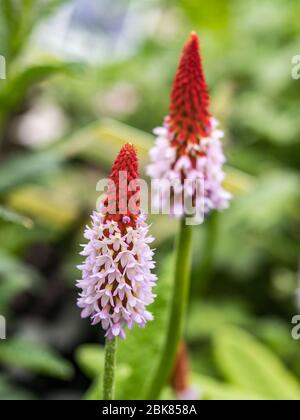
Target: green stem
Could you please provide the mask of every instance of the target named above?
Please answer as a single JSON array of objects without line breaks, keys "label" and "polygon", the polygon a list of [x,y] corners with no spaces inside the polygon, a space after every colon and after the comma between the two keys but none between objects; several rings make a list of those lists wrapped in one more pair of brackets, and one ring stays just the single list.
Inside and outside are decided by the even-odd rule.
[{"label": "green stem", "polygon": [[152,400],[158,399],[161,391],[170,377],[176,358],[178,346],[182,337],[183,333],[187,305],[189,296],[191,263],[192,245],[192,227],[185,224],[184,217],[181,221],[180,230],[177,242],[177,251],[175,269],[175,278],[169,323],[165,345],[161,359],[152,381],[148,394],[147,399]]},{"label": "green stem", "polygon": [[113,400],[115,391],[115,373],[116,359],[117,339],[115,338],[111,340],[106,340],[105,347],[105,364],[104,368],[103,389],[103,400]]}]

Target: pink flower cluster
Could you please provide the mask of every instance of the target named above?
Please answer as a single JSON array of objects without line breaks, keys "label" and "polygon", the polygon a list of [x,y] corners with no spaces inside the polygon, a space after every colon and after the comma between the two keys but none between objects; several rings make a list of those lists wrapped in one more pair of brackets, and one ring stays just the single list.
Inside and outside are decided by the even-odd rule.
[{"label": "pink flower cluster", "polygon": [[[148,235],[148,227],[142,215],[137,218],[136,227],[127,227],[126,232],[122,233],[119,228],[118,223],[112,220],[105,221],[102,214],[94,212],[92,216],[92,226],[87,228],[84,235],[88,242],[80,254],[86,257],[84,264],[78,267],[82,272],[82,280],[77,281],[77,286],[82,290],[77,304],[82,310],[82,318],[91,317],[93,325],[100,323],[105,331],[108,339],[118,336],[125,339],[125,325],[130,329],[136,324],[143,328],[147,321],[153,319],[152,314],[146,310],[146,306],[152,303],[155,296],[151,291],[156,282],[156,276],[150,272],[155,265],[152,260],[153,252],[148,245],[155,239]],[[125,224],[128,216],[124,216]]]},{"label": "pink flower cluster", "polygon": [[[194,181],[199,180],[203,185],[202,191],[205,197],[197,196],[197,201],[194,203],[197,207],[204,203],[204,212],[209,213],[212,209],[222,210],[228,207],[232,195],[223,188],[222,183],[225,177],[223,166],[225,159],[220,139],[225,135],[222,131],[218,129],[218,123],[216,119],[211,118],[211,125],[212,129],[210,135],[202,138],[196,143],[189,143],[186,150],[186,153],[179,157],[177,154],[177,147],[173,144],[174,134],[170,130],[167,122],[161,127],[155,129],[154,132],[157,136],[155,146],[151,149],[150,154],[151,163],[147,169],[147,174],[154,179],[163,179],[168,180],[171,184],[175,180],[179,181],[174,192],[174,196],[172,214],[179,216],[184,215],[184,203],[182,198],[186,185],[185,193],[191,197],[196,197],[196,187]],[[160,190],[155,191],[154,199],[157,207],[162,208],[168,204],[169,196],[169,191],[163,192],[160,186]],[[183,179],[191,181],[190,186],[182,182]]]}]

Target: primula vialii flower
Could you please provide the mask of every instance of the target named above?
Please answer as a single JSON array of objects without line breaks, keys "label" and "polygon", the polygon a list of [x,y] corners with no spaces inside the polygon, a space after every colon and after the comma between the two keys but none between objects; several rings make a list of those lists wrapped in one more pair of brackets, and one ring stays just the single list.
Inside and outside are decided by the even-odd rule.
[{"label": "primula vialii flower", "polygon": [[145,217],[140,211],[138,162],[135,150],[132,145],[128,144],[123,147],[114,164],[109,181],[107,197],[102,203],[99,212],[94,212],[92,216],[92,226],[87,228],[84,235],[89,242],[85,245],[81,254],[86,257],[84,264],[78,267],[82,272],[82,280],[78,281],[77,285],[82,291],[78,300],[78,305],[82,310],[82,318],[91,317],[93,325],[100,323],[106,332],[106,336],[109,340],[117,336],[125,338],[124,327],[132,328],[135,323],[143,328],[147,321],[153,319],[151,313],[146,310],[146,306],[152,303],[155,296],[151,291],[156,282],[156,276],[150,272],[155,265],[152,260],[153,252],[148,245],[155,239],[148,235],[149,228],[145,221]]},{"label": "primula vialii flower", "polygon": [[[171,98],[170,114],[165,119],[164,126],[153,130],[157,137],[156,144],[150,152],[151,163],[148,167],[148,175],[155,179],[164,179],[171,182],[178,181],[178,185],[174,190],[174,205],[171,213],[180,216],[184,214],[183,189],[185,180],[191,180],[190,187],[185,189],[194,205],[204,204],[204,212],[207,213],[214,209],[221,210],[227,208],[231,195],[221,187],[225,176],[222,167],[225,161],[220,140],[223,136],[223,132],[217,128],[219,123],[211,116],[209,108],[209,96],[199,52],[199,40],[196,33],[192,33],[184,48],[174,82]],[[159,207],[164,206],[169,198],[169,191],[160,190],[155,199]],[[195,180],[200,180],[203,184],[201,198],[196,193]]]},{"label": "primula vialii flower", "polygon": [[196,390],[191,387],[189,382],[190,370],[188,351],[186,344],[183,342],[181,342],[178,349],[177,354],[176,362],[171,376],[171,386],[176,395],[178,400],[196,400],[199,395]]}]

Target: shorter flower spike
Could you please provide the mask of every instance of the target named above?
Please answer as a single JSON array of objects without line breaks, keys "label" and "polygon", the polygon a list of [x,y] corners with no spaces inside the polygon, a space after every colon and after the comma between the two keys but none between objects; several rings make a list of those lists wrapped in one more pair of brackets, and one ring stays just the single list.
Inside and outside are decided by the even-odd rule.
[{"label": "shorter flower spike", "polygon": [[175,393],[178,400],[197,400],[197,392],[190,386],[189,379],[190,370],[189,361],[188,350],[185,342],[181,342],[178,349],[176,362],[171,376],[171,386]]},{"label": "shorter flower spike", "polygon": [[[107,196],[103,203],[101,212],[94,212],[92,216],[92,225],[86,229],[84,236],[88,241],[80,254],[86,257],[85,262],[79,268],[82,272],[82,279],[77,282],[77,286],[82,290],[79,296],[78,305],[82,310],[82,318],[90,317],[93,325],[100,323],[105,332],[108,339],[118,336],[125,339],[125,325],[130,329],[136,324],[142,327],[149,321],[153,319],[152,314],[145,309],[156,298],[151,289],[156,285],[156,276],[150,272],[156,266],[152,259],[154,253],[148,245],[155,239],[148,235],[149,228],[139,207],[138,164],[136,152],[132,145],[127,144],[122,149],[113,166]],[[127,192],[129,185],[136,182],[136,198],[131,190]],[[131,209],[130,202],[134,197],[134,210]],[[116,207],[116,212],[111,214],[112,207]],[[115,191],[116,196],[112,197]]]},{"label": "shorter flower spike", "polygon": [[[204,208],[205,215],[214,209],[222,210],[228,207],[231,196],[222,186],[224,178],[223,166],[225,159],[222,148],[221,140],[223,133],[218,127],[218,121],[211,116],[209,108],[209,97],[199,50],[199,40],[197,34],[193,32],[184,47],[174,82],[171,97],[170,113],[165,119],[164,126],[153,130],[157,137],[155,145],[150,152],[151,163],[147,169],[148,175],[154,179],[163,179],[172,183],[179,181],[173,194],[173,201],[172,214],[181,217],[185,212],[183,199],[184,193],[188,194],[194,206]],[[158,190],[154,198],[157,208],[167,208],[171,192]],[[198,179],[203,187],[202,197],[197,197],[195,184]],[[191,181],[190,187],[184,189],[186,180]]]}]

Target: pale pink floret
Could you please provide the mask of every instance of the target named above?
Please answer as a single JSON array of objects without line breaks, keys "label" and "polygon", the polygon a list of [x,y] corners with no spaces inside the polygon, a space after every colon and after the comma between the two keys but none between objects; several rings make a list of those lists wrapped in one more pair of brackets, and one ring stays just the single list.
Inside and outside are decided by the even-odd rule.
[{"label": "pale pink floret", "polygon": [[[232,195],[224,189],[222,185],[225,176],[223,170],[223,166],[226,160],[222,149],[222,145],[220,140],[223,136],[223,132],[217,128],[218,122],[212,118],[211,123],[212,129],[209,137],[204,137],[200,139],[198,144],[190,143],[186,154],[178,158],[176,155],[176,146],[171,145],[174,137],[169,128],[167,123],[162,127],[156,128],[153,133],[157,135],[155,146],[150,150],[150,157],[151,163],[147,169],[147,174],[153,179],[163,179],[169,181],[173,184],[174,180],[178,180],[178,184],[174,192],[175,197],[173,207],[170,212],[174,215],[180,216],[184,215],[183,194],[182,174],[184,179],[194,181],[198,179],[203,183],[203,196],[200,201],[204,203],[204,212],[208,213],[212,210],[222,210],[227,208]],[[169,191],[164,192],[160,185],[160,193],[157,191],[154,197],[155,204],[159,209],[166,208],[169,197]],[[186,193],[191,197],[195,196],[195,182],[186,183]],[[196,167],[193,167],[191,157],[194,151],[203,152],[204,156],[197,156]]]},{"label": "pale pink floret", "polygon": [[153,319],[152,314],[145,307],[152,303],[155,297],[152,290],[156,283],[157,277],[150,272],[154,266],[152,259],[153,253],[148,244],[154,240],[148,234],[148,227],[142,214],[137,221],[135,228],[128,227],[125,234],[121,234],[117,223],[110,221],[104,222],[103,215],[95,211],[92,216],[92,227],[87,227],[84,235],[88,242],[80,254],[86,257],[84,264],[78,267],[82,272],[82,279],[77,282],[77,287],[81,289],[77,305],[82,309],[81,316],[85,318],[90,317],[93,325],[100,323],[105,332],[108,339],[118,336],[125,339],[125,325],[130,329],[136,324],[142,327],[149,321]]}]

